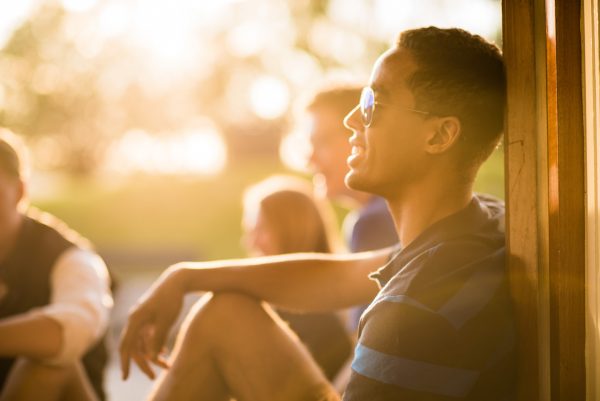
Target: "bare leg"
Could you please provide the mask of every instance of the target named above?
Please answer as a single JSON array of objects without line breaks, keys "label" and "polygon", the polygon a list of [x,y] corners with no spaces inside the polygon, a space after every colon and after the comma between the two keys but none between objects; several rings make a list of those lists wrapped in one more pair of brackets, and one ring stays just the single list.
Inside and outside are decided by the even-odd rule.
[{"label": "bare leg", "polygon": [[25,358],[19,358],[14,364],[0,397],[0,401],[25,401],[29,400],[44,401],[94,401],[98,400],[80,363],[61,367],[45,365]]},{"label": "bare leg", "polygon": [[201,300],[190,313],[179,335],[173,354],[171,368],[162,375],[151,398],[153,401],[180,400],[228,400],[233,397],[240,401],[332,401],[340,399],[318,367],[296,337],[269,307],[252,298],[240,294],[226,293],[216,295],[210,300]]}]

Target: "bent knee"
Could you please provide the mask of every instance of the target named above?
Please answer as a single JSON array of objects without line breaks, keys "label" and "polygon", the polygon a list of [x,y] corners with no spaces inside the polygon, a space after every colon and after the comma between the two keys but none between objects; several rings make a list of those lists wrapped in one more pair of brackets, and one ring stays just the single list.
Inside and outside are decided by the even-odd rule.
[{"label": "bent knee", "polygon": [[218,316],[224,316],[233,314],[237,316],[241,312],[249,312],[263,309],[262,305],[262,301],[244,294],[233,292],[222,292],[220,293],[215,293],[212,298],[206,306],[210,312],[215,314]]},{"label": "bent knee", "polygon": [[193,307],[188,315],[184,324],[186,331],[201,332],[203,334],[215,330],[222,334],[224,329],[233,328],[232,326],[243,324],[257,315],[266,313],[261,301],[249,296],[243,294],[230,292],[222,292],[208,295],[199,300]]},{"label": "bent knee", "polygon": [[18,359],[13,366],[10,377],[20,382],[24,381],[32,383],[36,383],[43,387],[46,386],[61,386],[67,383],[73,376],[76,369],[76,364],[60,365],[51,365],[32,359],[22,357]]}]

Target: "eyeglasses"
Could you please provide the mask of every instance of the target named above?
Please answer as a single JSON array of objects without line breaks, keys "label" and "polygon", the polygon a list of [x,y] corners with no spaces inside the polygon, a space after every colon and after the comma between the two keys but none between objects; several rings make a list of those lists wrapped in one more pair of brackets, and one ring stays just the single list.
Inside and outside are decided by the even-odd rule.
[{"label": "eyeglasses", "polygon": [[[386,105],[379,102],[375,100],[375,93],[371,87],[366,87],[362,89],[359,106],[363,125],[367,128],[371,126],[376,105]],[[401,107],[405,110],[416,113],[424,115],[428,115],[431,113],[424,111],[418,110],[406,107]]]}]

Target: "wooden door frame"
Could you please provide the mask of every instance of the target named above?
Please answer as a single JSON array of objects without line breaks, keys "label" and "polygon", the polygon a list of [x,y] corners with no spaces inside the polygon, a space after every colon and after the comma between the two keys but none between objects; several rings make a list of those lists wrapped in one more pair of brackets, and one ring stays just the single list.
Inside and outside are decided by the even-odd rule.
[{"label": "wooden door frame", "polygon": [[581,8],[580,0],[503,0],[503,46],[507,69],[507,113],[505,139],[506,159],[507,240],[510,278],[517,309],[519,344],[519,376],[518,401],[585,401],[585,310],[586,300],[585,277],[585,142],[583,114]]},{"label": "wooden door frame", "polygon": [[587,195],[587,228],[586,232],[587,256],[587,297],[588,301],[586,327],[586,360],[587,399],[592,400],[600,399],[600,249],[599,245],[600,233],[600,5],[597,0],[583,0],[583,11],[584,17],[582,29],[584,37],[584,49],[583,53],[585,90],[584,91],[587,167],[586,173]]}]

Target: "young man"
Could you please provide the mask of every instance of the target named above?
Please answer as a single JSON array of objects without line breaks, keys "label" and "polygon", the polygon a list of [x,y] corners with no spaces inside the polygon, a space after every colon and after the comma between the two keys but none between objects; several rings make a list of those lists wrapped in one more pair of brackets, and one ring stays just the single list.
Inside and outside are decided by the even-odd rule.
[{"label": "young man", "polygon": [[105,332],[112,303],[109,278],[105,264],[100,257],[88,249],[83,239],[50,216],[33,210],[23,211],[26,186],[25,168],[17,138],[6,131],[0,131],[0,400],[92,400],[105,399],[102,385],[103,371],[107,358],[105,346],[101,340]]},{"label": "young man", "polygon": [[[360,252],[380,249],[397,244],[398,239],[393,220],[384,199],[371,193],[353,190],[345,185],[345,178],[347,171],[346,160],[351,151],[351,146],[348,140],[351,132],[343,123],[344,118],[356,105],[361,96],[362,88],[353,86],[333,86],[318,91],[307,104],[306,110],[310,123],[309,135],[311,146],[309,164],[314,174],[313,180],[319,191],[323,191],[328,199],[335,201],[351,209],[343,222],[343,233],[349,252]],[[361,305],[350,309],[348,319],[347,327],[352,336],[356,335],[360,318],[367,305]],[[346,367],[338,378],[339,387],[343,387],[347,379],[342,378],[348,374]]]},{"label": "young man", "polygon": [[[350,252],[360,252],[380,249],[397,244],[398,239],[393,220],[384,199],[371,193],[354,190],[345,185],[345,177],[348,171],[346,160],[351,152],[349,140],[351,132],[343,123],[345,115],[355,107],[361,96],[362,88],[355,86],[344,86],[338,85],[322,89],[311,98],[306,107],[306,111],[310,124],[309,134],[311,149],[309,164],[314,174],[313,180],[318,192],[323,192],[328,199],[336,201],[350,209],[343,223],[343,233],[347,247]],[[351,337],[355,337],[358,330],[360,318],[368,304],[354,307],[349,310],[347,322],[347,329]],[[351,357],[343,367],[338,371],[334,381],[336,389],[344,390],[349,378]]]},{"label": "young man", "polygon": [[358,252],[379,249],[397,244],[398,239],[392,219],[384,199],[371,193],[353,190],[345,186],[345,177],[348,171],[346,160],[351,151],[351,146],[348,140],[351,133],[343,124],[344,117],[355,107],[360,98],[362,88],[351,86],[333,86],[317,92],[307,105],[306,110],[310,123],[309,135],[311,146],[309,164],[314,174],[315,185],[323,189],[327,198],[340,202],[351,210],[344,222],[344,232],[349,251]]},{"label": "young man", "polygon": [[[151,365],[168,366],[160,353],[168,330],[180,308],[183,293],[197,290],[214,291],[213,299],[192,312],[176,344],[170,364],[151,398],[155,400],[227,400],[231,397],[253,400],[339,400],[338,396],[298,343],[259,301],[299,310],[330,310],[373,301],[362,317],[349,386],[343,396],[344,400],[501,400],[512,399],[514,331],[504,265],[503,205],[499,201],[472,195],[472,185],[478,168],[494,149],[503,130],[505,83],[503,64],[498,48],[462,30],[427,28],[403,32],[396,46],[384,53],[374,66],[369,86],[363,91],[359,105],[345,119],[353,133],[346,182],[351,188],[381,195],[388,202],[402,246],[400,253],[387,250],[340,256],[301,255],[250,260],[179,264],[171,267],[147,293],[132,312],[121,342],[122,367],[126,378],[132,358],[147,375],[154,377]],[[381,266],[373,275],[380,289],[366,275]]]}]

